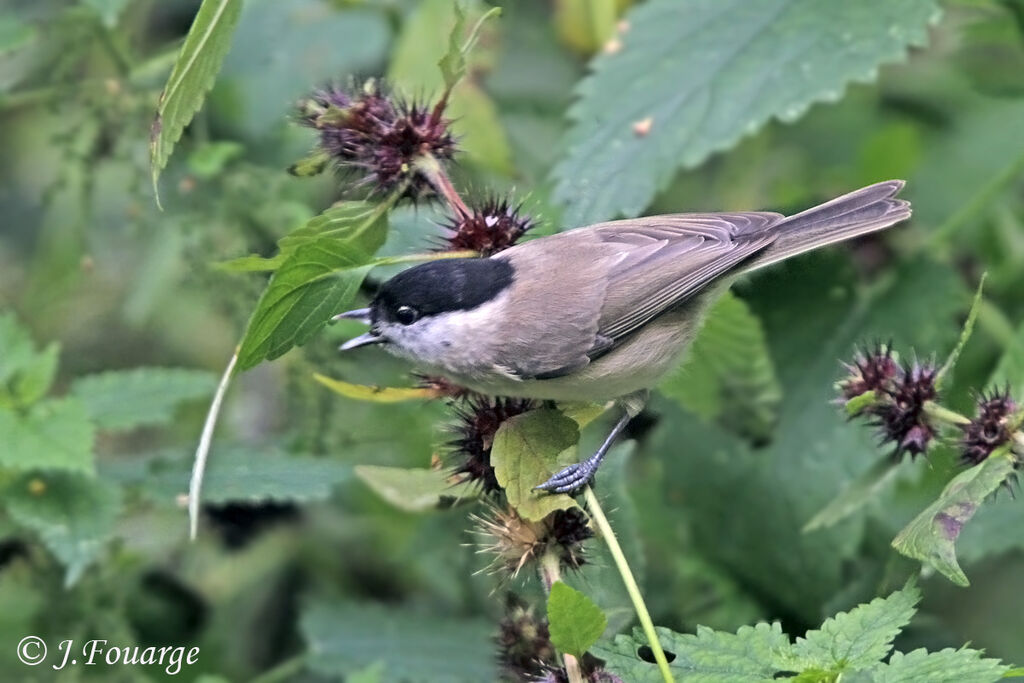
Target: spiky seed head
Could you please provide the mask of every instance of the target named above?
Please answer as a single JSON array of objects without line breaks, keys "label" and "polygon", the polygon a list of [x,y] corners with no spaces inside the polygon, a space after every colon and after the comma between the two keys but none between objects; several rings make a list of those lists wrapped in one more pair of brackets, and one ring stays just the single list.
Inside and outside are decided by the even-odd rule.
[{"label": "spiky seed head", "polygon": [[926,402],[934,400],[938,394],[935,382],[938,370],[932,364],[915,362],[912,366],[903,367],[897,382],[887,393],[888,399],[871,408],[870,412],[876,416],[882,442],[891,442],[895,444],[894,457],[898,458],[908,452],[912,457],[925,452],[936,435],[936,431],[925,411]]},{"label": "spiky seed head", "polygon": [[450,122],[433,109],[421,104],[403,101],[383,88],[378,81],[371,80],[356,88],[345,89],[333,86],[319,90],[298,104],[296,117],[301,124],[319,131],[319,145],[338,169],[357,177],[357,184],[370,186],[375,193],[386,194],[404,186],[403,196],[417,198],[433,194],[433,188],[417,169],[417,161],[429,154],[440,162],[451,160],[457,150],[450,128]]},{"label": "spiky seed head", "polygon": [[502,572],[513,578],[525,567],[536,562],[548,551],[554,552],[559,558],[561,565],[567,569],[577,569],[586,563],[583,543],[593,536],[586,514],[578,508],[555,511],[539,522],[522,519],[513,507],[503,508],[492,508],[484,514],[473,517],[476,527],[474,532],[480,540],[480,552],[489,554],[493,557],[489,567],[493,572]]},{"label": "spiky seed head", "polygon": [[998,448],[1009,442],[1012,436],[1010,423],[1017,411],[1018,405],[1011,399],[1008,387],[1002,391],[997,391],[979,396],[976,406],[976,414],[969,424],[960,426],[963,433],[961,441],[961,454],[964,461],[974,465],[979,464],[985,460]]},{"label": "spiky seed head", "polygon": [[471,215],[452,218],[444,226],[447,232],[444,241],[444,250],[474,250],[485,256],[489,256],[512,246],[528,231],[534,226],[531,218],[520,214],[521,205],[514,206],[506,199],[492,197],[482,202],[479,206],[471,207]]},{"label": "spiky seed head", "polygon": [[889,393],[901,378],[902,369],[893,357],[891,345],[884,345],[880,342],[875,345],[874,350],[858,349],[851,363],[843,363],[848,372],[847,376],[839,382],[840,402],[844,404],[850,400],[871,391],[881,394]]}]

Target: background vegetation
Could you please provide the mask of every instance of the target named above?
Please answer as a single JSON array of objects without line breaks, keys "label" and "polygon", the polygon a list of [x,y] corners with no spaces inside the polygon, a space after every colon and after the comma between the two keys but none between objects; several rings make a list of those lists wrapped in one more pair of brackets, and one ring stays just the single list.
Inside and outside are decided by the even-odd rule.
[{"label": "background vegetation", "polygon": [[[198,540],[190,544],[183,496],[206,406],[268,278],[217,264],[246,254],[275,255],[277,241],[342,198],[338,176],[296,177],[285,170],[310,152],[315,135],[294,124],[294,101],[326,82],[381,75],[408,97],[430,102],[444,86],[438,64],[455,15],[449,1],[252,0],[229,3],[223,65],[205,102],[172,154],[173,136],[157,133],[161,211],[155,204],[149,161],[153,113],[199,3],[144,0],[23,1],[0,9],[0,492],[0,671],[6,681],[60,677],[160,678],[161,667],[102,668],[56,673],[18,663],[14,646],[28,633],[47,640],[106,638],[113,644],[197,644],[202,654],[180,677],[373,680],[490,680],[505,589],[516,590],[543,611],[540,583],[528,572],[499,585],[476,550],[465,505],[442,510],[356,465],[429,468],[433,456],[447,457],[444,401],[380,404],[344,399],[313,380],[313,372],[362,384],[409,386],[408,367],[373,350],[342,356],[335,349],[358,325],[296,333],[303,348],[263,349],[231,386],[212,452]],[[1024,4],[1017,0],[884,0],[828,4],[795,0],[721,6],[717,2],[522,0],[488,22],[450,105],[462,153],[450,173],[468,198],[507,193],[547,232],[620,216],[678,211],[768,209],[793,212],[878,179],[906,178],[915,218],[884,236],[797,259],[742,282],[712,319],[690,362],[674,375],[631,430],[632,443],[612,455],[595,487],[628,554],[656,623],[683,633],[777,621],[790,636],[800,636],[830,615],[898,589],[919,566],[895,552],[889,543],[963,469],[956,446],[937,446],[924,458],[906,459],[861,508],[835,526],[804,533],[806,522],[885,455],[870,431],[849,423],[830,400],[856,343],[888,338],[904,358],[944,358],[955,344],[982,272],[988,275],[973,334],[944,389],[945,404],[971,416],[977,391],[1004,380],[1024,400]],[[918,614],[895,642],[899,651],[971,646],[1007,662],[1024,663],[1024,503],[999,490],[964,528],[956,547],[970,587],[957,586],[925,564]],[[591,540],[588,565],[565,578],[603,608],[610,634],[629,631],[633,611],[602,543]],[[393,209],[383,255],[423,251],[436,242],[444,207],[422,202]],[[907,588],[886,607],[911,616],[915,589]],[[721,350],[737,340],[757,351],[744,361]],[[593,427],[583,431],[584,448],[601,437]],[[610,658],[618,645],[607,639],[597,653]],[[369,287],[395,269],[371,273]]]}]

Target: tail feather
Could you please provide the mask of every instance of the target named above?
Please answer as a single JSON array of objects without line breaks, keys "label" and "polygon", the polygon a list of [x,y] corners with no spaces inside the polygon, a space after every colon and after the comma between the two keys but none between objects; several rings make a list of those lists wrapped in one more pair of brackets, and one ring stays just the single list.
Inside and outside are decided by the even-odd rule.
[{"label": "tail feather", "polygon": [[887,228],[910,217],[911,209],[909,202],[894,197],[906,184],[901,180],[890,180],[865,187],[789,217],[772,227],[778,234],[776,240],[753,259],[746,271],[754,270],[823,246]]}]

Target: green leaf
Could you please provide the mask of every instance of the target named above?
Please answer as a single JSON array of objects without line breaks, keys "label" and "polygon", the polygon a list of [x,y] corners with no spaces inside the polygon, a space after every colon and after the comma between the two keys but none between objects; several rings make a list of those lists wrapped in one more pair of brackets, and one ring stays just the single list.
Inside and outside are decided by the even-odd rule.
[{"label": "green leaf", "polygon": [[933,0],[895,0],[891,2],[823,3],[816,0],[781,0],[723,5],[716,0],[653,0],[638,5],[625,16],[630,28],[621,37],[622,49],[594,58],[591,75],[578,86],[579,99],[569,112],[574,124],[567,138],[569,152],[555,169],[556,196],[567,208],[563,217],[567,228],[617,217],[638,215],[681,167],[694,168],[713,153],[730,148],[774,117],[786,122],[797,120],[814,102],[836,100],[850,81],[873,81],[881,64],[904,57],[908,46],[925,44],[928,26],[940,12]]},{"label": "green leaf", "polygon": [[390,203],[372,206],[363,202],[351,202],[325,212],[280,241],[280,249],[284,258],[261,297],[250,319],[239,350],[238,372],[252,368],[263,360],[273,360],[297,345],[303,345],[334,315],[352,301],[368,270],[373,253],[383,244],[387,231],[387,213]]},{"label": "green leaf", "polygon": [[27,406],[37,401],[48,393],[56,373],[59,356],[59,345],[52,343],[42,351],[36,351],[31,335],[17,320],[13,313],[0,314],[0,406]]},{"label": "green leaf", "polygon": [[[676,633],[665,628],[656,627],[659,640],[667,655],[672,652],[669,668],[679,681],[692,681],[696,683],[759,683],[772,679],[779,672],[788,671],[791,645],[788,637],[777,623],[771,624],[762,623],[755,626],[742,626],[736,634],[717,632],[702,626],[697,627],[696,635]],[[637,656],[638,650],[646,646],[647,640],[641,629],[635,628],[632,636],[618,634],[611,645],[600,643],[591,650],[592,654],[606,661],[606,669],[631,683],[660,683],[664,680],[656,665]]]},{"label": "green leaf", "polygon": [[150,135],[151,166],[153,187],[159,204],[158,179],[184,129],[201,106],[207,92],[212,86],[221,64],[230,46],[231,36],[241,13],[242,0],[203,0],[161,95]]},{"label": "green leaf", "polygon": [[955,543],[963,527],[973,516],[986,497],[998,488],[1014,471],[1015,460],[1006,454],[1004,448],[1001,455],[999,449],[981,465],[972,467],[951,480],[937,500],[904,528],[892,542],[892,546],[902,554],[921,561],[933,567],[957,585],[968,586],[969,581],[957,562]]},{"label": "green leaf", "polygon": [[508,174],[511,170],[511,150],[496,107],[487,94],[471,79],[464,78],[468,68],[468,56],[477,40],[485,20],[500,13],[500,8],[494,8],[483,14],[464,42],[465,12],[459,3],[449,0],[426,0],[417,5],[405,22],[394,49],[387,76],[388,81],[404,93],[440,93],[448,99],[447,113],[452,122],[452,128],[459,139],[459,145],[469,158],[499,172]]},{"label": "green leaf", "polygon": [[492,624],[487,620],[455,618],[438,614],[425,614],[368,604],[317,602],[306,607],[300,620],[300,629],[308,646],[310,668],[324,675],[336,676],[360,671],[377,662],[383,661],[388,680],[409,683],[433,683],[437,681],[474,683],[497,680],[493,662]]},{"label": "green leaf", "polygon": [[922,648],[905,654],[898,652],[894,653],[889,661],[871,672],[869,680],[875,683],[917,683],[924,681],[931,683],[993,683],[1009,672],[1010,667],[1002,664],[996,659],[984,658],[981,651],[965,648],[955,650],[950,648],[931,653]]},{"label": "green leaf", "polygon": [[[337,485],[351,479],[351,465],[330,458],[288,454],[277,450],[234,444],[220,444],[216,448],[205,475],[201,496],[202,502],[218,504],[241,501],[254,502],[268,501],[301,503],[326,500]],[[128,484],[136,484],[152,500],[171,504],[188,489],[191,459],[183,454],[154,456],[144,467],[126,469],[115,464],[104,465],[103,472]]]},{"label": "green leaf", "polygon": [[575,500],[564,494],[552,494],[535,491],[534,487],[544,482],[565,465],[573,463],[576,457],[579,432],[576,422],[554,409],[537,409],[514,417],[502,423],[494,438],[491,454],[491,462],[498,482],[505,491],[508,501],[525,520],[539,521],[553,511],[576,506]]},{"label": "green leaf", "polygon": [[70,394],[80,400],[97,426],[106,430],[124,430],[143,426],[167,424],[174,418],[175,410],[180,403],[210,396],[216,387],[216,378],[212,373],[197,370],[153,367],[101,373],[78,378],[72,383]]},{"label": "green leaf", "polygon": [[97,558],[113,531],[113,527],[120,509],[120,497],[117,487],[96,479],[72,472],[25,473],[10,483],[5,492],[7,511],[16,522],[38,533],[42,541],[66,568],[65,585],[70,586],[76,582],[87,567]]},{"label": "green leaf", "polygon": [[869,603],[860,605],[847,612],[841,612],[825,621],[820,629],[807,632],[803,638],[797,638],[793,648],[794,660],[801,669],[818,669],[835,673],[850,670],[854,671],[874,665],[889,653],[894,639],[911,620],[916,612],[915,606],[921,599],[920,590],[909,582],[904,588],[884,598],[876,598]]},{"label": "green leaf", "polygon": [[479,487],[473,486],[471,482],[459,482],[451,478],[450,473],[438,469],[420,468],[406,468],[368,465],[359,465],[354,468],[355,474],[374,490],[378,495],[397,508],[413,512],[419,512],[446,506],[455,502],[476,498],[479,494]]},{"label": "green leaf", "polygon": [[971,336],[978,313],[981,307],[983,290],[987,274],[983,273],[981,277],[966,320],[963,326],[958,342],[937,374],[935,380],[936,388],[940,387],[946,375],[953,370],[962,351]]},{"label": "green leaf", "polygon": [[870,502],[892,477],[898,469],[900,462],[886,455],[878,461],[845,488],[827,505],[805,524],[802,530],[805,533],[832,526],[846,518]]},{"label": "green leaf", "polygon": [[39,402],[22,411],[16,412],[0,407],[0,432],[3,436],[3,442],[0,446],[0,465],[15,470],[56,469],[92,473],[94,468],[92,448],[94,437],[94,428],[85,407],[80,401],[67,398]]},{"label": "green leaf", "polygon": [[711,309],[685,360],[660,386],[663,393],[704,419],[717,419],[725,426],[758,441],[764,441],[770,437],[777,419],[778,407],[782,397],[761,323],[744,302],[731,293],[726,293]]},{"label": "green leaf", "polygon": [[604,631],[607,625],[607,618],[601,610],[590,598],[561,581],[556,581],[552,586],[548,597],[547,612],[551,643],[560,651],[579,658],[593,646]]}]

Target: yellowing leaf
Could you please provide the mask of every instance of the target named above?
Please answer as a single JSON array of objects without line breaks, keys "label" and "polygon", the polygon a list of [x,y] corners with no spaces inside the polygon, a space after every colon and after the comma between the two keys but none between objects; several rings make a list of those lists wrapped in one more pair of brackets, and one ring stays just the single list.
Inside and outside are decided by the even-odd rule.
[{"label": "yellowing leaf", "polygon": [[362,385],[354,384],[331,378],[318,374],[314,374],[314,379],[322,385],[343,396],[356,400],[379,403],[394,403],[415,400],[425,400],[438,397],[436,392],[428,388],[398,388]]}]

